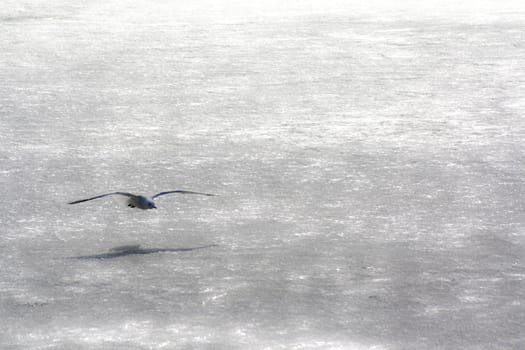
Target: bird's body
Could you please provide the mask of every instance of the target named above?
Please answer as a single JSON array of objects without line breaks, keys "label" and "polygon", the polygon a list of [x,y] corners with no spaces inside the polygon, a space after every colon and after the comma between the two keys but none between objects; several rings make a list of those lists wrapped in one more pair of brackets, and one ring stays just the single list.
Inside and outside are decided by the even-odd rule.
[{"label": "bird's body", "polygon": [[140,195],[138,196],[130,197],[128,200],[128,204],[127,202],[128,207],[134,208],[145,209],[151,209],[156,208],[154,201],[152,199],[145,196]]},{"label": "bird's body", "polygon": [[108,193],[85,199],[77,200],[67,204],[76,204],[96,199],[113,195],[117,195],[124,196],[128,197],[127,202],[128,207],[142,209],[144,210],[149,209],[157,209],[154,199],[158,197],[163,195],[175,193],[184,194],[195,194],[207,196],[214,196],[214,194],[181,190],[175,190],[171,191],[166,191],[158,193],[150,197],[141,195],[137,195],[125,192],[114,192]]}]

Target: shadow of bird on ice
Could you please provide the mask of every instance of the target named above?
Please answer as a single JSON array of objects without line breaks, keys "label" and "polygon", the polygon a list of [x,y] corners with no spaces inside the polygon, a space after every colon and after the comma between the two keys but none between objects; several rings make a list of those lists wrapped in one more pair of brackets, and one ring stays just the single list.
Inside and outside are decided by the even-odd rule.
[{"label": "shadow of bird on ice", "polygon": [[165,252],[185,252],[209,248],[217,246],[215,243],[210,245],[199,246],[193,247],[169,248],[143,248],[139,245],[130,245],[114,247],[107,252],[98,254],[69,257],[67,259],[109,259],[121,257],[131,255],[142,255],[158,253]]}]

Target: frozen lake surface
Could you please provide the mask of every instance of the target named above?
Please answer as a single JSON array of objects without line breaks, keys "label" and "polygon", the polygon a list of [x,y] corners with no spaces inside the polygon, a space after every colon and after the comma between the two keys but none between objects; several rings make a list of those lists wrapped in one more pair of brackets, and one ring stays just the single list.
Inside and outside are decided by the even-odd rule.
[{"label": "frozen lake surface", "polygon": [[[398,350],[415,349],[525,349],[525,291],[525,5],[484,1],[460,5],[408,5],[404,8],[373,1],[367,6],[311,1],[304,7],[297,1],[250,6],[233,1],[185,3],[174,1],[24,1],[6,0],[0,6],[0,223],[0,349],[351,349]],[[216,197],[174,195],[157,198],[158,210],[133,210],[111,197],[70,206],[66,202],[112,191],[152,194],[173,188],[215,193]]]}]

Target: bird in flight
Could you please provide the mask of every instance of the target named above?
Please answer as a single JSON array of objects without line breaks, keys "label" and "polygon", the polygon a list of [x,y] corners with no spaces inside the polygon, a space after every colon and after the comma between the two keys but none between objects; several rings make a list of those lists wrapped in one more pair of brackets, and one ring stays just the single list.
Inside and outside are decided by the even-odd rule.
[{"label": "bird in flight", "polygon": [[70,204],[76,204],[96,199],[114,195],[118,195],[128,197],[127,202],[128,207],[134,208],[145,209],[157,209],[155,204],[154,199],[160,196],[176,193],[181,194],[192,194],[208,196],[216,196],[213,194],[191,191],[179,190],[175,190],[171,191],[166,191],[158,193],[150,197],[141,195],[136,195],[131,193],[123,192],[114,192],[103,194],[96,196],[67,203]]}]

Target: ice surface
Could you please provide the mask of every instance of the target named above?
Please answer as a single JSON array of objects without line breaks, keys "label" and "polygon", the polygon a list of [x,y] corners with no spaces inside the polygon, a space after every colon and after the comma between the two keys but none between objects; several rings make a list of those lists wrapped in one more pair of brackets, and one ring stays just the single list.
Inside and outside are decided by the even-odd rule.
[{"label": "ice surface", "polygon": [[[6,0],[0,6],[0,210],[0,349],[525,349],[524,182],[525,166],[525,7],[519,2],[407,2],[369,1],[366,6],[344,1],[271,2],[209,1],[22,1]],[[70,206],[67,201],[113,191],[152,193],[176,188],[215,193],[217,197],[165,196],[157,211],[132,210],[109,199]]]}]

